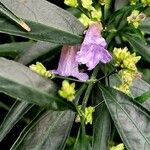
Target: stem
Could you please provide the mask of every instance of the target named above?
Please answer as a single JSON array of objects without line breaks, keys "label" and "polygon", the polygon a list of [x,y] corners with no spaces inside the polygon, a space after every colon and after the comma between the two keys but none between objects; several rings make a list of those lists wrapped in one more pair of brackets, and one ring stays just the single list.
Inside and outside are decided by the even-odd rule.
[{"label": "stem", "polygon": [[[92,89],[95,83],[96,82],[90,82],[88,86],[83,99],[81,111],[82,110],[84,113],[86,105],[89,97]],[[97,74],[100,68],[99,67],[98,65],[94,70],[92,75],[90,79],[91,80],[97,79],[96,78]]]},{"label": "stem", "polygon": [[82,81],[75,79],[67,77],[61,76],[56,76],[56,74],[53,78],[61,79],[73,81],[83,83],[87,83],[87,81]]}]

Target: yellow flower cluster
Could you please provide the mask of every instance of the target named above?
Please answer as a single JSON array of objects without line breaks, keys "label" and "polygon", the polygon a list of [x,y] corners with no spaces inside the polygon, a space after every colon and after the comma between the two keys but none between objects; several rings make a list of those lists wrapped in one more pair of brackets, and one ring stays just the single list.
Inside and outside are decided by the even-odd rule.
[{"label": "yellow flower cluster", "polygon": [[71,7],[77,7],[78,5],[78,4],[77,0],[64,0],[64,4],[65,4]]},{"label": "yellow flower cluster", "polygon": [[42,76],[49,78],[52,78],[53,76],[50,72],[46,70],[46,69],[43,65],[42,63],[38,62],[37,61],[35,65],[33,64],[29,66],[30,69],[35,72]]},{"label": "yellow flower cluster", "polygon": [[141,0],[141,3],[145,6],[150,6],[150,0]]},{"label": "yellow flower cluster", "polygon": [[137,70],[136,64],[140,59],[141,57],[140,56],[136,56],[136,54],[135,53],[131,54],[126,47],[122,49],[120,48],[114,48],[113,53],[115,61],[115,66],[120,68],[121,69],[118,73],[121,78],[121,85],[120,85],[116,87],[115,88],[129,95],[130,93],[130,85],[131,87],[134,79],[135,78],[139,75],[139,74]]},{"label": "yellow flower cluster", "polygon": [[139,11],[137,10],[133,10],[135,11],[132,11],[131,15],[127,17],[127,20],[129,24],[134,24],[132,25],[136,28],[138,28],[138,26],[139,26],[141,21],[143,21],[146,17],[144,13],[139,13]]},{"label": "yellow flower cluster", "polygon": [[136,5],[137,0],[129,0],[130,5]]},{"label": "yellow flower cluster", "polygon": [[[93,2],[92,0],[81,0],[81,4],[83,8],[87,10],[89,13],[90,18],[86,15],[82,13],[79,19],[80,22],[86,27],[87,27],[92,23],[96,21],[100,21],[100,20],[102,16],[101,8],[100,7],[96,8],[92,6]],[[64,3],[69,6],[72,7],[77,7],[78,5],[78,1],[76,0],[64,0]]]},{"label": "yellow flower cluster", "polygon": [[118,144],[117,146],[113,146],[108,150],[124,150],[124,148],[125,148],[123,143],[120,143],[122,144]]},{"label": "yellow flower cluster", "polygon": [[[91,106],[85,108],[85,112],[86,113],[80,114],[84,116],[85,120],[85,124],[87,125],[88,123],[92,125],[92,121],[93,119],[92,115],[95,110],[95,108]],[[77,115],[75,122],[80,122],[80,117],[81,116]],[[79,111],[81,111],[81,105],[78,106]]]},{"label": "yellow flower cluster", "polygon": [[72,102],[74,100],[76,91],[75,90],[75,83],[69,84],[70,83],[66,80],[65,79],[62,83],[62,87],[61,88],[58,92],[60,96],[66,99],[67,99],[67,100]]}]

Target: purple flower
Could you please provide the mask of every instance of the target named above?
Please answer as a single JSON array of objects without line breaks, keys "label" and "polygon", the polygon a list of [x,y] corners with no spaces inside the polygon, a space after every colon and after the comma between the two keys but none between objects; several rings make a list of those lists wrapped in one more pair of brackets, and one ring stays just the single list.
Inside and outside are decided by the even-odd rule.
[{"label": "purple flower", "polygon": [[107,44],[105,40],[101,35],[102,26],[98,23],[94,23],[92,24],[91,24],[88,30],[87,30],[85,38],[81,46],[81,48],[79,52],[77,52],[77,54],[76,59],[78,63],[82,64],[86,64],[86,65],[88,68],[88,70],[92,70],[99,62],[106,63],[108,63],[112,58],[112,57],[106,49],[106,46]]},{"label": "purple flower", "polygon": [[67,45],[63,46],[63,47],[61,51],[61,54],[58,67],[57,70],[53,70],[52,72],[56,74],[58,74],[62,76],[72,76],[77,78],[82,81],[86,81],[88,79],[88,75],[85,73],[83,73],[79,72],[78,66],[78,62],[75,60],[77,52],[78,51],[80,47],[78,45],[76,46],[70,46]]}]

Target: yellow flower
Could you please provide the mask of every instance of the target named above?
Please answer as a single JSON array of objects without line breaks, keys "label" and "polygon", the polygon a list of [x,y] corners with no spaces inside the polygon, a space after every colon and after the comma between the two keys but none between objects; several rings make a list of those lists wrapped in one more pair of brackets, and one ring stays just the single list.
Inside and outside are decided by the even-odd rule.
[{"label": "yellow flower", "polygon": [[141,3],[145,6],[150,6],[150,0],[141,0]]},{"label": "yellow flower", "polygon": [[132,5],[136,5],[137,0],[129,0],[131,6]]},{"label": "yellow flower", "polygon": [[78,5],[78,4],[77,0],[64,0],[64,4],[65,4],[71,7],[77,7]]},{"label": "yellow flower", "polygon": [[132,25],[136,28],[138,28],[138,26],[139,26],[141,21],[143,21],[146,17],[144,13],[139,13],[139,11],[137,10],[133,10],[135,11],[132,11],[131,15],[127,17],[127,20],[129,24],[134,24]]},{"label": "yellow flower", "polygon": [[114,88],[128,95],[130,95],[131,94],[130,89],[130,88],[129,84],[125,83],[122,83],[122,84],[118,86],[114,86]]},{"label": "yellow flower", "polygon": [[58,91],[59,95],[64,98],[68,100],[69,101],[73,101],[74,100],[76,91],[75,90],[75,83],[69,84],[70,83],[66,80],[65,79],[62,83],[62,85],[61,90]]},{"label": "yellow flower", "polygon": [[43,65],[42,63],[38,62],[36,62],[36,65],[33,64],[29,66],[30,69],[35,72],[42,76],[49,78],[53,76],[50,72],[46,70],[46,69]]},{"label": "yellow flower", "polygon": [[95,108],[91,106],[87,107],[85,109],[85,124],[89,124],[87,123],[92,124],[92,119],[93,121],[92,115],[95,110]]},{"label": "yellow flower", "polygon": [[135,70],[135,71],[137,70],[135,64],[136,66],[136,64],[141,58],[140,56],[136,56],[136,55],[135,53],[131,54],[128,50],[126,46],[125,48],[121,49],[122,48],[114,48],[113,53],[116,63],[116,64],[114,65],[119,66],[123,69]]},{"label": "yellow flower", "polygon": [[91,10],[91,15],[92,19],[96,21],[100,21],[101,17],[102,17],[102,13],[100,8],[96,9],[93,7]]},{"label": "yellow flower", "polygon": [[93,4],[92,0],[81,0],[82,6],[88,10],[90,10],[92,6],[92,2]]},{"label": "yellow flower", "polygon": [[117,146],[113,146],[108,150],[124,150],[124,148],[125,148],[123,143],[120,143],[122,144],[118,144]]},{"label": "yellow flower", "polygon": [[94,22],[95,21],[93,21],[84,14],[81,14],[80,18],[79,19],[80,22],[86,27],[87,27]]},{"label": "yellow flower", "polygon": [[[95,108],[91,106],[90,106],[85,108],[85,112],[84,113],[80,112],[81,114],[79,115],[83,115],[83,116],[85,119],[85,124],[89,124],[87,123],[92,124],[92,120],[93,120],[92,116],[94,111],[95,111]],[[75,121],[76,123],[80,122],[80,117],[81,116],[77,115]],[[81,105],[78,106],[79,111],[81,111]]]}]

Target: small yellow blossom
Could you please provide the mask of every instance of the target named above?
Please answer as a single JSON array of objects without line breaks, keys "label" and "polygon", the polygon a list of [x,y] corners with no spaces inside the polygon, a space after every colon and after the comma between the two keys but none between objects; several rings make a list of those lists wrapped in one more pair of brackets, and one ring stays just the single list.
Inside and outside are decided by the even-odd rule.
[{"label": "small yellow blossom", "polygon": [[[93,120],[92,116],[94,111],[95,111],[95,108],[91,106],[85,108],[85,113],[80,114],[83,115],[84,119],[85,117],[85,124],[89,124],[87,123],[92,124],[92,120]],[[75,120],[75,122],[80,122],[80,117],[78,114]],[[81,105],[78,106],[79,111],[81,111]]]},{"label": "small yellow blossom", "polygon": [[81,0],[82,6],[88,10],[90,10],[92,6],[92,2],[93,4],[92,0]]},{"label": "small yellow blossom", "polygon": [[78,5],[78,4],[77,0],[64,0],[64,4],[65,4],[71,7],[77,7]]},{"label": "small yellow blossom", "polygon": [[139,26],[141,21],[143,21],[146,17],[144,13],[139,13],[139,11],[137,10],[133,10],[135,11],[132,11],[131,15],[127,17],[127,20],[129,24],[134,24],[132,25],[136,28],[138,28],[138,26]]},{"label": "small yellow blossom", "polygon": [[150,0],[141,0],[141,3],[145,6],[150,6]]},{"label": "small yellow blossom", "polygon": [[131,93],[130,89],[130,85],[127,83],[122,83],[122,84],[118,86],[114,86],[114,88],[128,95],[132,94]]},{"label": "small yellow blossom", "polygon": [[95,21],[93,21],[84,14],[81,14],[80,18],[79,19],[80,22],[86,27],[87,27],[94,22]]},{"label": "small yellow blossom", "polygon": [[96,21],[100,21],[101,17],[102,17],[102,13],[100,8],[96,9],[93,7],[91,11],[91,15],[92,19]]},{"label": "small yellow blossom", "polygon": [[126,46],[125,48],[121,49],[122,48],[114,48],[113,53],[116,63],[116,66],[119,66],[123,69],[136,70],[134,71],[138,70],[136,68],[136,64],[141,58],[140,56],[136,56],[136,55],[135,53],[131,54],[128,50]]},{"label": "small yellow blossom", "polygon": [[108,150],[124,150],[125,148],[123,143],[120,144],[116,145],[118,146],[113,146]]},{"label": "small yellow blossom", "polygon": [[60,96],[68,100],[69,101],[73,101],[74,100],[76,91],[75,90],[75,83],[69,84],[70,83],[66,80],[65,79],[62,83],[62,87],[61,88],[58,92]]},{"label": "small yellow blossom", "polygon": [[53,76],[50,72],[46,70],[46,69],[43,65],[42,63],[38,62],[36,62],[36,65],[33,64],[29,66],[30,69],[35,72],[42,76],[49,78]]}]

